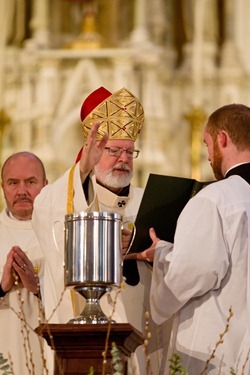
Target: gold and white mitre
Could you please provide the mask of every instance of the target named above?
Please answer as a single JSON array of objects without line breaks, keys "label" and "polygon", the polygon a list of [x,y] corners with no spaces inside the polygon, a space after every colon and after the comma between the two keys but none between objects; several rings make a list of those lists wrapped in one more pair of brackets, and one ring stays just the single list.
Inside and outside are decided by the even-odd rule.
[{"label": "gold and white mitre", "polygon": [[142,106],[137,97],[132,94],[128,89],[123,88],[112,94],[107,90],[102,87],[93,92],[84,102],[82,106],[81,112],[82,128],[85,140],[86,139],[89,131],[96,122],[100,123],[97,136],[99,140],[105,133],[109,133],[109,140],[113,139],[126,140],[126,139],[135,141],[142,128],[144,120],[144,111]]}]

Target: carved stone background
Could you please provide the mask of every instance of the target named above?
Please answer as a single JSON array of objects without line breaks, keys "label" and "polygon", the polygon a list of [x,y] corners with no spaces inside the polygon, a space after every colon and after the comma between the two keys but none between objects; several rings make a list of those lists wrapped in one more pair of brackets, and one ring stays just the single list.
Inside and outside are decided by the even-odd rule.
[{"label": "carved stone background", "polygon": [[100,86],[104,86],[112,92],[125,86],[139,97],[145,109],[145,125],[138,142],[141,153],[135,163],[134,184],[144,186],[149,173],[155,173],[197,178],[204,180],[213,177],[206,157],[206,151],[202,144],[202,130],[206,116],[221,105],[239,101],[250,106],[250,50],[249,46],[250,30],[250,4],[249,0],[97,0],[0,0],[0,134],[1,138],[0,151],[1,162],[14,151],[29,150],[38,154],[44,162],[51,182],[72,165],[83,142],[79,115],[82,102],[89,93]]}]

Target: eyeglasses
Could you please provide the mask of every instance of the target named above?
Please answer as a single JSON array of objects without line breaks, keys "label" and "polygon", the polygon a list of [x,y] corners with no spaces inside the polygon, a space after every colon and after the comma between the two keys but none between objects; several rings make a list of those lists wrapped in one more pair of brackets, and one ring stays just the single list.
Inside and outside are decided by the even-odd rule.
[{"label": "eyeglasses", "polygon": [[124,149],[119,147],[105,147],[105,150],[107,150],[110,156],[116,157],[120,157],[124,151],[125,151],[128,158],[130,159],[137,158],[140,152],[139,150],[128,149]]}]

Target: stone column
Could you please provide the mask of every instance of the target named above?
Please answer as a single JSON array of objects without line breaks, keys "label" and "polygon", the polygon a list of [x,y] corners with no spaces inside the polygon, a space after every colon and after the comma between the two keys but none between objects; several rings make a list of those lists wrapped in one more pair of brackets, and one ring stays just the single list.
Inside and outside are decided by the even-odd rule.
[{"label": "stone column", "polygon": [[249,64],[250,58],[249,37],[250,33],[250,21],[249,23],[250,15],[250,4],[249,0],[237,0],[234,5],[235,6],[234,10],[235,16],[235,28],[234,26],[235,34],[234,38],[236,46],[239,52],[242,57],[242,62],[250,77],[250,68]]},{"label": "stone column", "polygon": [[49,44],[49,27],[48,23],[49,17],[49,1],[47,0],[34,0],[33,6],[33,10],[31,22],[31,27],[33,34],[32,40],[34,41],[36,46],[44,48],[48,48]]},{"label": "stone column", "polygon": [[159,73],[157,69],[161,59],[161,54],[154,51],[154,53],[146,53],[141,56],[142,60],[141,65],[141,99],[144,107],[145,115],[145,123],[140,138],[143,161],[141,157],[138,161],[138,167],[140,164],[142,178],[145,180],[149,173],[163,173],[164,167],[165,166],[166,154],[165,146],[168,135],[166,123],[166,106],[163,97],[163,85],[160,79]]},{"label": "stone column", "polygon": [[136,45],[141,43],[148,44],[150,40],[149,37],[147,21],[147,7],[148,1],[146,0],[135,0],[134,4],[134,27],[132,32],[130,36],[130,42],[132,45]]},{"label": "stone column", "polygon": [[221,69],[228,68],[236,68],[237,71],[240,66],[241,68],[240,58],[236,47],[235,36],[235,19],[237,4],[234,0],[227,0],[223,2],[224,6],[224,20],[225,18],[224,27],[224,39],[221,52]]},{"label": "stone column", "polygon": [[209,77],[214,76],[216,69],[216,56],[218,49],[218,23],[217,0],[199,0],[197,3],[196,0],[183,0],[182,5],[184,24],[185,35],[187,41],[183,48],[184,62],[182,69],[188,76],[192,67],[193,61],[192,61],[194,41],[195,38],[199,38],[199,36],[195,34],[194,26],[197,20],[195,20],[195,7],[204,7],[204,14],[202,36],[203,41],[202,46],[202,57],[203,63],[202,70],[204,74]]},{"label": "stone column", "polygon": [[113,79],[114,90],[119,89],[124,86],[125,87],[129,89],[130,89],[135,95],[138,90],[138,81],[134,75],[134,73],[133,60],[131,56],[127,54],[122,56],[120,55],[112,59],[112,63],[114,68],[114,75]]},{"label": "stone column", "polygon": [[167,17],[167,5],[169,11],[169,5],[166,1],[162,0],[155,0],[153,1],[149,1],[148,4],[148,14],[150,14],[150,17],[148,17],[148,22],[150,30],[152,36],[152,40],[155,44],[159,45],[163,45],[165,41],[166,37],[166,34],[167,30],[170,31],[169,29],[169,25]]},{"label": "stone column", "polygon": [[32,133],[32,125],[34,117],[35,111],[35,100],[34,96],[35,88],[35,63],[33,59],[27,54],[24,51],[21,56],[20,67],[21,71],[20,80],[20,84],[18,90],[17,102],[14,114],[13,122],[15,131],[14,130],[15,140],[15,149],[31,150],[33,138]]},{"label": "stone column", "polygon": [[59,95],[60,89],[60,81],[59,62],[55,59],[48,59],[50,58],[41,60],[37,66],[38,71],[37,76],[35,92],[36,102],[35,104],[36,108],[35,131],[35,140],[34,138],[35,147],[39,149],[43,148],[46,152],[47,156],[51,152],[51,148],[49,147],[52,134],[48,133],[52,130],[53,117]]},{"label": "stone column", "polygon": [[[0,39],[0,163],[1,163],[3,147],[4,143],[4,135],[7,125],[9,125],[10,121],[9,115],[6,113],[4,99],[5,84],[5,80],[6,74],[5,75],[6,62],[7,58],[6,57],[6,47],[8,35],[11,30],[12,21],[13,17],[14,5],[12,1],[0,0],[0,22],[1,26]],[[1,198],[0,200],[0,206],[1,204]]]},{"label": "stone column", "polygon": [[226,102],[227,103],[241,101],[241,93],[244,92],[244,86],[246,83],[244,80],[244,71],[241,57],[240,53],[237,49],[235,35],[235,22],[237,2],[233,0],[227,0],[223,2],[224,6],[224,39],[223,44],[221,50],[220,62],[219,79],[220,79],[219,86],[219,101],[222,105]]},{"label": "stone column", "polygon": [[5,0],[0,0],[0,22],[1,26],[0,39],[0,111],[3,107],[3,103],[4,81],[5,59],[5,57],[6,45],[10,27],[10,24],[12,24],[13,10],[14,12],[13,2],[11,1],[9,2]]}]

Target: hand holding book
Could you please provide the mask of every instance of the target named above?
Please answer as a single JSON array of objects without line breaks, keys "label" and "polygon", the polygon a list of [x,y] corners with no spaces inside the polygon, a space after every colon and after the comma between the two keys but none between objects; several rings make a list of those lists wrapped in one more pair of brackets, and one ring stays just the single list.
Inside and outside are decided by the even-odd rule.
[{"label": "hand holding book", "polygon": [[152,261],[154,257],[155,246],[156,246],[154,235],[151,238],[150,228],[154,228],[155,232],[160,239],[173,243],[176,226],[179,215],[188,201],[200,190],[211,182],[200,182],[193,179],[162,175],[150,174],[147,183],[144,193],[134,225],[133,234],[129,245],[126,252],[122,252],[125,256],[123,264],[123,274],[126,278],[126,282],[131,285],[137,285],[139,281],[139,275],[136,262],[138,260],[144,260],[148,261],[150,265],[153,265]]},{"label": "hand holding book", "polygon": [[147,249],[143,251],[135,253],[128,253],[125,257],[126,260],[136,259],[137,260],[142,260],[150,262],[153,262],[154,258],[154,255],[156,246],[160,239],[157,237],[155,232],[154,228],[150,228],[149,230],[149,234],[152,241],[152,245]]},{"label": "hand holding book", "polygon": [[211,182],[201,182],[194,179],[162,175],[150,174],[146,186],[134,225],[134,238],[129,247],[129,253],[134,253],[143,251],[151,246],[151,239],[149,233],[149,228],[154,228],[160,239],[173,243],[176,226],[179,215],[189,200],[191,198],[199,191]]}]

